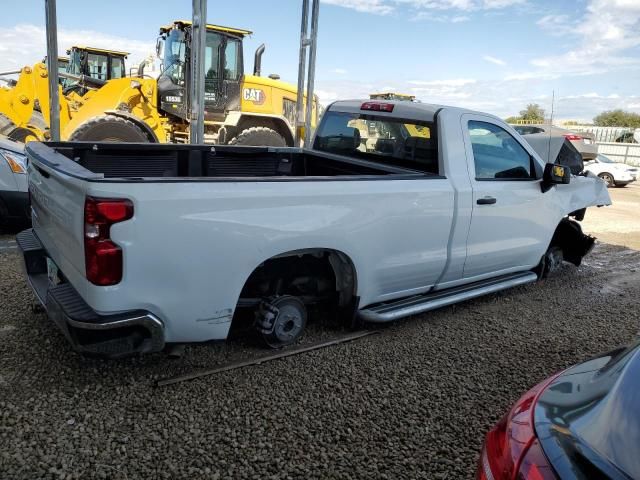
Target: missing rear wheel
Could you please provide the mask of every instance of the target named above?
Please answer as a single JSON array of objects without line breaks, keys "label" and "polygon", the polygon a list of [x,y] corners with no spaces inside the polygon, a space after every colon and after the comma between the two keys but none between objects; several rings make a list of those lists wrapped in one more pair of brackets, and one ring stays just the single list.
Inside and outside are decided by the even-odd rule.
[{"label": "missing rear wheel", "polygon": [[303,332],[307,322],[307,309],[303,302],[297,297],[288,295],[282,295],[284,296],[272,297],[263,301],[259,306],[256,311],[255,327],[260,334],[267,345],[272,348],[280,348],[294,343],[299,339]]}]

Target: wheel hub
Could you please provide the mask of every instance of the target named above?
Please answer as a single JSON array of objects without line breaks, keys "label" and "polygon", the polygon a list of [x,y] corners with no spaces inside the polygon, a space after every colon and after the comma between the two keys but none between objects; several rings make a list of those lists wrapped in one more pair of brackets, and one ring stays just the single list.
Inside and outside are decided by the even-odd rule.
[{"label": "wheel hub", "polygon": [[287,295],[268,299],[262,302],[256,313],[256,320],[255,324],[256,328],[262,335],[267,344],[273,348],[277,348],[294,343],[301,335],[306,325],[307,312],[304,303],[296,297]]}]

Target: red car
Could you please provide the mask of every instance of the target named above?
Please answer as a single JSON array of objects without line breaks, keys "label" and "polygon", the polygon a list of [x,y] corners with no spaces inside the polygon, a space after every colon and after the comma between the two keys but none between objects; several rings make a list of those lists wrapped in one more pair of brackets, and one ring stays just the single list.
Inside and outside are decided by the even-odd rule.
[{"label": "red car", "polygon": [[491,480],[608,479],[619,480],[640,479],[640,342],[629,347],[619,349],[570,368],[538,384],[519,399],[511,409],[486,436],[478,466],[476,478],[480,480]]}]

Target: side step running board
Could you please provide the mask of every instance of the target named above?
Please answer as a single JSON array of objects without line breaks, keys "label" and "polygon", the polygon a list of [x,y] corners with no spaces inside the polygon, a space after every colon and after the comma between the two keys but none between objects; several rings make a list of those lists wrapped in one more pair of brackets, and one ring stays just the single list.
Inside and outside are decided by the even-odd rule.
[{"label": "side step running board", "polygon": [[365,322],[380,323],[393,321],[404,317],[421,313],[502,290],[537,281],[537,275],[532,272],[522,272],[520,273],[512,274],[440,291],[431,292],[394,301],[370,306],[360,311],[359,315]]}]

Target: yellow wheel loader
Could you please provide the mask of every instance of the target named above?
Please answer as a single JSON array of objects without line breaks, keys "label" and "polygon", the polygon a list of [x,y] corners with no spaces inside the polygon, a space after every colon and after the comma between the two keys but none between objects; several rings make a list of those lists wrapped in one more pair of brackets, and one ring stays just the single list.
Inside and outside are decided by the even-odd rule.
[{"label": "yellow wheel loader", "polygon": [[[60,127],[62,140],[84,141],[169,142],[187,143],[189,135],[189,101],[191,21],[177,21],[161,28],[157,46],[158,56],[162,58],[163,70],[157,79],[145,76],[142,64],[138,71],[138,76],[97,82],[101,86],[84,96],[60,96]],[[294,129],[297,90],[295,86],[281,81],[274,75],[267,78],[260,76],[263,45],[256,51],[253,75],[245,75],[243,67],[243,39],[251,31],[214,25],[207,25],[205,57],[205,139],[207,143],[245,145],[290,146],[294,144]],[[49,103],[46,70],[43,65],[41,69],[25,67],[33,81],[30,93],[24,80],[24,90],[18,89],[10,99],[4,99],[0,91],[0,114],[4,114],[19,128],[31,132],[32,138],[46,138],[48,134],[28,123],[32,112],[25,112],[36,97],[39,101],[47,124]],[[317,120],[318,104],[314,98],[312,117],[314,127]],[[23,74],[15,88],[22,85]]]},{"label": "yellow wheel loader", "polygon": [[[24,142],[37,139],[47,139],[48,119],[49,114],[47,57],[40,63],[22,68],[17,81],[12,79],[6,80],[6,86],[0,87],[0,133],[16,141]],[[126,76],[125,60],[129,53],[84,46],[73,46],[67,51],[68,57],[58,57],[58,70],[62,92],[66,98],[60,102],[66,102],[72,109],[82,101],[80,97],[84,96],[102,86],[107,80],[121,78]]]}]

